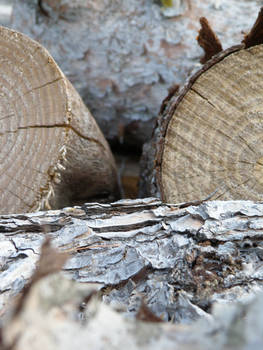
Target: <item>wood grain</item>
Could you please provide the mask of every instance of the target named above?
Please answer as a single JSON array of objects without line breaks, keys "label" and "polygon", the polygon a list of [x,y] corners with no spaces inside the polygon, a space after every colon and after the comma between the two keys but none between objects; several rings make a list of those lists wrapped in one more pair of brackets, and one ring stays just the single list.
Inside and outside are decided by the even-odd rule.
[{"label": "wood grain", "polygon": [[213,65],[199,76],[189,88],[176,108],[168,124],[166,132],[162,157],[161,174],[161,181],[164,200],[169,202],[188,201],[205,198],[214,192],[213,199],[238,199],[245,198],[255,200],[262,199],[263,190],[262,145],[263,115],[263,99],[262,95],[263,81],[262,65],[263,61],[263,46],[256,46],[249,49],[235,52]]},{"label": "wood grain", "polygon": [[104,192],[112,192],[116,187],[116,174],[114,161],[107,143],[90,113],[75,90],[49,54],[40,44],[17,32],[1,27],[0,32],[0,65],[1,69],[0,82],[0,140],[1,144],[0,155],[0,213],[23,212],[32,211],[41,207],[61,207],[69,204],[74,196],[78,199],[80,191],[83,199]]}]

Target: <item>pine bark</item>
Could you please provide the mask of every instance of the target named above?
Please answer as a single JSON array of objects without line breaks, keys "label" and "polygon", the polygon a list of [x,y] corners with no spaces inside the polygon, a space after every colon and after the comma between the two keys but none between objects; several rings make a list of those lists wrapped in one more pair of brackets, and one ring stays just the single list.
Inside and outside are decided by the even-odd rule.
[{"label": "pine bark", "polygon": [[206,202],[194,207],[186,203],[178,205],[163,204],[154,198],[140,200],[129,200],[108,204],[93,203],[81,207],[67,208],[63,210],[4,216],[0,217],[1,278],[0,283],[0,307],[2,314],[6,313],[12,303],[12,297],[18,295],[31,277],[38,263],[41,247],[47,236],[51,239],[53,247],[64,253],[69,254],[69,259],[62,270],[67,277],[83,283],[99,283],[101,290],[102,298],[106,303],[117,306],[123,313],[134,316],[139,312],[142,300],[155,316],[164,321],[172,320],[177,323],[188,323],[201,318],[209,321],[211,317],[211,307],[215,302],[230,303],[234,300],[242,301],[262,289],[262,257],[263,207],[262,203],[247,201],[222,201]]}]

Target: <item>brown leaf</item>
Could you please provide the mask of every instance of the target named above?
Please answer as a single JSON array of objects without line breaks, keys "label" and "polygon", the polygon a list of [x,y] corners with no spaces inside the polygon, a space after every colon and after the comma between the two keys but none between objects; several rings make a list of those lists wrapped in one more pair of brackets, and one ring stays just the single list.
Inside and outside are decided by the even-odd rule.
[{"label": "brown leaf", "polygon": [[21,311],[23,307],[25,301],[33,285],[37,282],[42,278],[50,274],[60,271],[68,258],[68,254],[59,252],[51,246],[51,241],[50,237],[47,237],[43,244],[41,249],[41,253],[36,270],[32,277],[30,282],[26,285],[22,291],[22,293],[19,298],[14,312],[13,317],[16,317]]},{"label": "brown leaf", "polygon": [[64,253],[58,252],[58,250],[53,248],[51,245],[51,240],[48,236],[44,242],[42,246],[40,258],[38,264],[38,266],[35,273],[31,279],[35,282],[44,277],[50,274],[60,271],[65,263],[68,257],[68,255]]},{"label": "brown leaf", "polygon": [[142,299],[140,309],[139,309],[135,319],[147,322],[153,322],[157,323],[162,322],[164,321],[159,317],[154,314],[148,307]]},{"label": "brown leaf", "polygon": [[205,53],[204,57],[199,61],[203,64],[206,62],[216,54],[222,51],[223,49],[220,41],[214,32],[209,24],[208,20],[204,17],[200,18],[201,29],[199,30],[199,34],[197,38],[197,40],[200,46],[204,49]]},{"label": "brown leaf", "polygon": [[244,43],[246,48],[252,47],[253,46],[258,45],[263,43],[263,7],[262,7],[259,12],[258,16],[253,26],[248,34],[246,35],[245,36],[242,42]]}]

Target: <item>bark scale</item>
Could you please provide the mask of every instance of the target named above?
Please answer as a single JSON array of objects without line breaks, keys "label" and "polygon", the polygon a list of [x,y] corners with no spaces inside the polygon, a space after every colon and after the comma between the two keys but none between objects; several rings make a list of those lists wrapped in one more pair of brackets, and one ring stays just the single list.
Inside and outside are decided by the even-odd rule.
[{"label": "bark scale", "polygon": [[158,317],[165,321],[171,320],[177,323],[188,323],[200,318],[210,321],[211,317],[211,307],[215,302],[231,304],[233,300],[244,301],[262,289],[263,272],[262,268],[263,204],[249,201],[222,201],[206,202],[196,206],[190,206],[186,203],[170,205],[164,204],[152,197],[141,200],[125,200],[109,204],[101,204],[95,203],[73,208],[69,207],[61,210],[6,216],[0,216],[1,279],[0,284],[0,302],[2,313],[6,313],[14,296],[18,295],[23,287],[29,280],[38,262],[41,246],[47,235],[52,239],[53,246],[59,251],[69,254],[69,259],[66,263],[63,270],[67,277],[83,283],[100,283],[102,299],[107,303],[132,316],[139,311],[142,298],[148,308]]}]

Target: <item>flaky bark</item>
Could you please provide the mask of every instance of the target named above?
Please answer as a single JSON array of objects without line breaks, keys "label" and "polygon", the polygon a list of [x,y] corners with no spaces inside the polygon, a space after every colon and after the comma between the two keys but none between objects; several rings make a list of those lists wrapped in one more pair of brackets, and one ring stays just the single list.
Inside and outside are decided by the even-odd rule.
[{"label": "flaky bark", "polygon": [[1,144],[0,155],[0,213],[24,212],[31,211],[41,208],[58,208],[104,194],[116,193],[117,181],[115,163],[108,145],[91,114],[84,104],[76,91],[59,68],[48,52],[39,44],[20,33],[0,26],[0,60],[1,72],[0,140]]},{"label": "flaky bark", "polygon": [[201,320],[190,323],[192,324],[175,325],[170,322],[162,322],[142,303],[140,310],[135,320],[128,319],[112,308],[98,301],[96,294],[97,285],[78,283],[69,280],[59,274],[47,277],[32,285],[26,300],[24,300],[20,313],[8,322],[4,322],[1,331],[0,345],[2,350],[25,350],[29,349],[42,350],[43,346],[50,350],[67,350],[75,349],[84,350],[88,347],[94,350],[113,350],[126,348],[130,350],[157,350],[161,349],[172,350],[243,350],[252,349],[261,350],[263,346],[262,332],[263,324],[263,316],[261,311],[263,306],[263,296],[260,292],[258,296],[251,296],[245,301],[234,301],[230,304],[225,302],[215,307],[210,320]]},{"label": "flaky bark", "polygon": [[58,211],[41,212],[33,214],[4,216],[0,218],[1,239],[0,244],[1,258],[0,303],[1,312],[5,313],[11,303],[11,297],[17,295],[28,281],[38,261],[41,245],[47,235],[52,239],[53,245],[61,251],[69,254],[70,258],[64,267],[64,273],[79,282],[101,283],[103,300],[132,315],[140,309],[141,297],[152,312],[163,320],[172,320],[177,323],[188,322],[201,318],[210,319],[211,307],[215,301],[226,303],[237,299],[241,301],[262,288],[263,275],[261,265],[262,256],[263,204],[246,201],[214,202],[207,202],[197,206],[189,206],[185,203],[180,205],[165,205],[152,198],[141,200],[130,200],[107,204],[90,204],[82,207],[68,208]]}]

